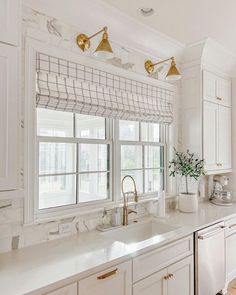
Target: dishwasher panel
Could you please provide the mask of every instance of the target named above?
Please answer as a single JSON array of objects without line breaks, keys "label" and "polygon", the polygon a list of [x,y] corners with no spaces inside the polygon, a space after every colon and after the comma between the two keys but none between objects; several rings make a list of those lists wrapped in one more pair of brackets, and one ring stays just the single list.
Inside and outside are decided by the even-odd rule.
[{"label": "dishwasher panel", "polygon": [[195,285],[196,295],[214,295],[224,289],[226,280],[225,275],[225,233],[224,222],[213,225],[196,233],[195,234],[195,274],[196,280]]}]

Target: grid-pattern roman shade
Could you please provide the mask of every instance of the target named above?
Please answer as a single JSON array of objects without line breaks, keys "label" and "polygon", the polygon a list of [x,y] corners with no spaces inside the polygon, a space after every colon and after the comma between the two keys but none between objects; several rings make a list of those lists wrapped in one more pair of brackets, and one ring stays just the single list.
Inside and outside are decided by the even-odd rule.
[{"label": "grid-pattern roman shade", "polygon": [[40,53],[36,53],[36,73],[37,77],[36,102],[37,107],[86,114],[115,118],[140,121],[162,123],[171,123],[173,119],[173,102],[174,94],[171,90],[151,85],[114,74],[109,73],[101,70],[59,58]]}]

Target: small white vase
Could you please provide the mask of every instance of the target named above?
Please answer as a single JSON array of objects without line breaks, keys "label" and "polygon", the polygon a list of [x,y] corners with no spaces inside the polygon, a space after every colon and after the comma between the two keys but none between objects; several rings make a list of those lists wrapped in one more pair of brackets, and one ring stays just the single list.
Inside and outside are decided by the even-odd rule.
[{"label": "small white vase", "polygon": [[178,207],[181,212],[192,213],[197,211],[198,209],[198,199],[197,194],[193,193],[188,193],[190,194],[184,193],[180,193],[179,197],[178,198]]}]

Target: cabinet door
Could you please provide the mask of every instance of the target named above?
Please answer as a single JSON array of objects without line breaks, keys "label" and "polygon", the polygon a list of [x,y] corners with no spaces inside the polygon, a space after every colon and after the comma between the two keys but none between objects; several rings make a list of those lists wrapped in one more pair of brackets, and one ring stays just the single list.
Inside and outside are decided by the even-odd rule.
[{"label": "cabinet door", "polygon": [[17,188],[18,179],[18,167],[17,163],[18,159],[17,138],[18,115],[17,104],[18,99],[17,94],[18,94],[17,71],[17,48],[8,45],[0,44],[0,191],[9,190],[13,190]]},{"label": "cabinet door", "polygon": [[205,71],[203,73],[203,99],[206,100],[214,102],[216,102],[216,85],[217,77],[213,74],[209,72]]},{"label": "cabinet door", "polygon": [[218,158],[217,162],[218,162],[219,169],[231,169],[231,108],[223,106],[219,106],[219,111],[218,115],[219,119],[218,126]]},{"label": "cabinet door", "polygon": [[193,295],[194,293],[194,281],[193,283],[194,277],[193,256],[190,256],[176,263],[169,267],[168,268],[168,273],[169,277],[167,285],[168,292],[167,290],[168,295],[174,295],[178,294],[185,295]]},{"label": "cabinet door", "polygon": [[217,155],[218,133],[218,105],[210,102],[204,102],[204,109],[203,114],[204,112],[203,121],[203,155],[205,162],[205,170],[207,171],[216,170],[218,169],[217,162]]},{"label": "cabinet door", "polygon": [[132,295],[132,286],[131,265],[131,261],[124,263],[113,267],[104,271],[91,276],[80,281],[79,282],[79,295],[103,295],[107,294],[118,295]]},{"label": "cabinet door", "polygon": [[76,295],[78,294],[77,289],[77,283],[75,283],[70,285],[69,285],[56,290],[46,294],[47,295]]},{"label": "cabinet door", "polygon": [[133,295],[166,295],[167,293],[167,278],[166,280],[167,274],[167,269],[165,269],[163,270],[158,272],[145,279],[144,279],[137,283],[133,286]]},{"label": "cabinet door", "polygon": [[12,45],[17,45],[19,36],[18,37],[19,21],[19,13],[21,0],[0,0],[0,42],[3,42],[8,43]]},{"label": "cabinet door", "polygon": [[231,107],[231,81],[226,79],[221,78],[217,78],[217,91],[216,96],[219,103],[220,104]]},{"label": "cabinet door", "polygon": [[236,245],[236,231],[226,238],[226,276],[227,282],[230,282],[232,280],[236,277],[236,257],[235,253]]}]

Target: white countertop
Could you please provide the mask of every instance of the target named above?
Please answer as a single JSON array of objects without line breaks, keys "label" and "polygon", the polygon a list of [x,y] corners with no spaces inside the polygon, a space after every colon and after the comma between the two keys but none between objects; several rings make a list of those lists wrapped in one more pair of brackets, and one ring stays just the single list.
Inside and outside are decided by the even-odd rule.
[{"label": "white countertop", "polygon": [[109,267],[114,264],[124,261],[151,249],[156,248],[190,234],[200,229],[222,220],[236,216],[236,204],[230,207],[218,207],[208,202],[200,204],[198,212],[190,214],[189,213],[171,212],[168,217],[163,221],[169,224],[178,225],[179,229],[168,234],[139,243],[134,247],[112,240],[97,232],[93,232],[81,234],[67,238],[37,245],[3,254],[0,254],[0,293],[6,295],[19,295],[26,294],[52,284],[62,281],[66,284],[72,282],[96,272]]}]

